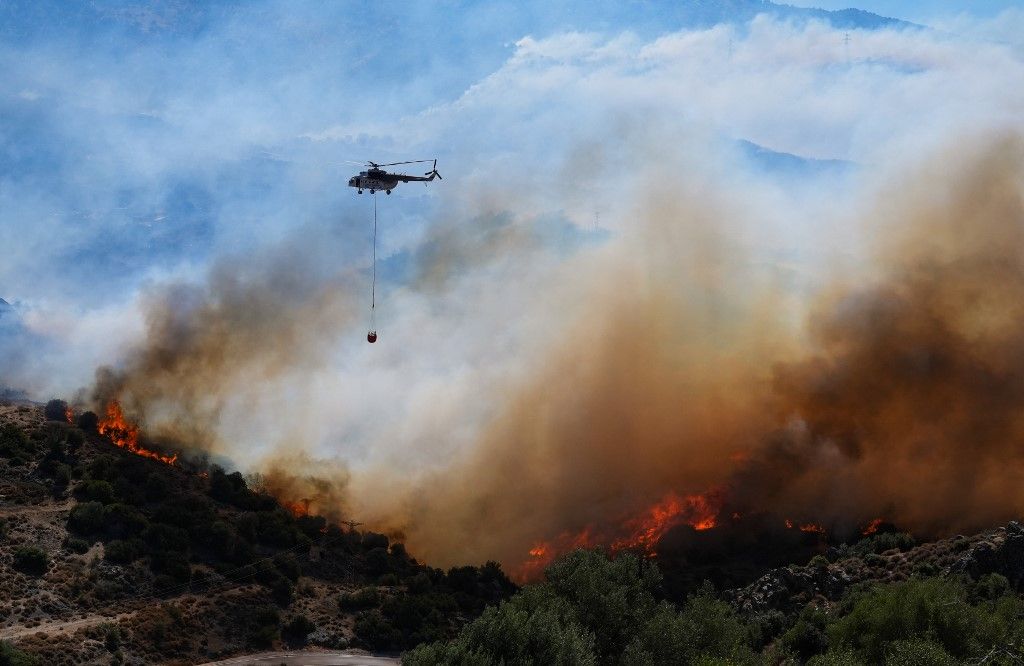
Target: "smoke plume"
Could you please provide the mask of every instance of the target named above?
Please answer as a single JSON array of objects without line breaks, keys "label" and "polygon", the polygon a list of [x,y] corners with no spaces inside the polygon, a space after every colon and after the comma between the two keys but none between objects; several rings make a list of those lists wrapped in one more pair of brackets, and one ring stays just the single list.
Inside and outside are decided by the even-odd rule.
[{"label": "smoke plume", "polygon": [[[419,480],[394,502],[357,497],[362,512],[405,533],[415,553],[440,563],[488,558],[520,562],[531,545],[567,534],[604,533],[668,493],[724,492],[730,510],[763,511],[848,528],[881,515],[917,532],[934,535],[982,527],[1024,511],[1022,433],[1024,421],[1024,144],[1016,134],[996,137],[967,137],[885,186],[858,212],[860,228],[872,239],[868,261],[851,275],[833,275],[811,301],[803,327],[789,328],[786,290],[761,275],[737,238],[758,216],[679,182],[672,191],[653,192],[635,209],[639,232],[565,265],[555,279],[576,306],[551,337],[548,348],[529,361],[530,375],[509,388],[501,407],[467,457]],[[856,211],[836,211],[837,220]]]}]

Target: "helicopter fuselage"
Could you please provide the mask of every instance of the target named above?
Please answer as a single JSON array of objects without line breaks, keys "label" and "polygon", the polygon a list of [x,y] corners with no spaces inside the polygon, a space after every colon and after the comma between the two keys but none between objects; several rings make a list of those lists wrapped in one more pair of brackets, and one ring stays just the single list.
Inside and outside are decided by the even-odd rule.
[{"label": "helicopter fuselage", "polygon": [[350,178],[348,185],[351,187],[355,187],[359,190],[367,189],[373,192],[378,190],[382,190],[388,192],[396,187],[400,182],[398,178],[384,172],[377,174],[363,171],[357,176]]},{"label": "helicopter fuselage", "polygon": [[365,189],[372,193],[382,190],[389,194],[399,183],[418,182],[430,182],[436,177],[436,170],[432,171],[425,177],[394,173],[389,173],[382,169],[374,168],[364,171],[349,179],[348,186],[357,188],[360,194]]}]

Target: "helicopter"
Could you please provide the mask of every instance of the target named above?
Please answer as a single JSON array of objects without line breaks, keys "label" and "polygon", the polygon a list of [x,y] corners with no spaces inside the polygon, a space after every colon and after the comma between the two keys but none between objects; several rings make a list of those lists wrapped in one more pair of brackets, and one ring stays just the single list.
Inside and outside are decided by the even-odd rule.
[{"label": "helicopter", "polygon": [[431,160],[419,160],[382,164],[378,164],[368,160],[365,164],[370,168],[349,179],[348,186],[357,188],[359,195],[366,189],[372,194],[379,190],[384,190],[386,194],[390,195],[392,190],[401,182],[431,182],[434,178],[443,179],[436,169],[437,159],[433,159],[433,169],[422,176],[416,176],[387,172],[383,167],[395,166],[404,164],[425,163]]}]

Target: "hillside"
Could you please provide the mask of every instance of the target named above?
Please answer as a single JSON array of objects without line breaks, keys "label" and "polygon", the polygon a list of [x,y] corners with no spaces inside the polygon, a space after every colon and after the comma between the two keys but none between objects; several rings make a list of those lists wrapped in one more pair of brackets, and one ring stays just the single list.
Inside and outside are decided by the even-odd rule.
[{"label": "hillside", "polygon": [[47,664],[196,663],[267,648],[308,646],[365,648],[396,653],[422,642],[449,636],[488,605],[510,594],[515,588],[496,565],[458,568],[445,572],[423,566],[383,535],[341,528],[315,516],[293,515],[269,496],[250,490],[240,474],[183,462],[170,465],[120,449],[95,432],[95,419],[87,413],[78,417],[81,429],[60,421],[46,421],[40,405],[0,403],[0,586],[0,639]]},{"label": "hillside", "polygon": [[[90,413],[78,416],[79,429],[61,420],[45,420],[43,408],[26,403],[0,403],[0,638],[9,663],[190,664],[263,649],[356,647],[394,654],[420,645],[406,656],[406,663],[460,663],[467,653],[491,655],[480,663],[689,663],[698,658],[726,657],[730,663],[904,663],[899,655],[926,651],[935,658],[922,663],[1017,663],[1024,637],[1024,530],[1017,522],[978,534],[917,544],[911,536],[879,523],[874,534],[830,545],[823,534],[810,533],[768,559],[720,555],[703,568],[694,561],[694,551],[672,551],[680,535],[662,540],[660,558],[643,561],[629,552],[610,559],[599,551],[574,551],[551,565],[543,581],[517,592],[496,564],[445,571],[425,567],[385,536],[328,525],[324,519],[287,511],[274,499],[249,489],[240,475],[177,461],[173,466],[116,447],[95,431]],[[699,579],[756,581],[734,589],[717,590]],[[787,557],[798,561],[772,569],[765,564]],[[45,411],[55,419],[63,413],[62,403]]]}]

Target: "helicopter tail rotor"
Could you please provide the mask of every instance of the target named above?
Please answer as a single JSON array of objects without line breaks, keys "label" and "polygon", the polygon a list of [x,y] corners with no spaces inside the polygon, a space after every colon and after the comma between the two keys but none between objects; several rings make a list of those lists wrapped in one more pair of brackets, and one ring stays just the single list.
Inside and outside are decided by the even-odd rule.
[{"label": "helicopter tail rotor", "polygon": [[433,166],[431,171],[424,174],[425,175],[431,177],[431,179],[436,176],[438,179],[443,180],[443,178],[436,169],[436,158],[433,162]]}]

